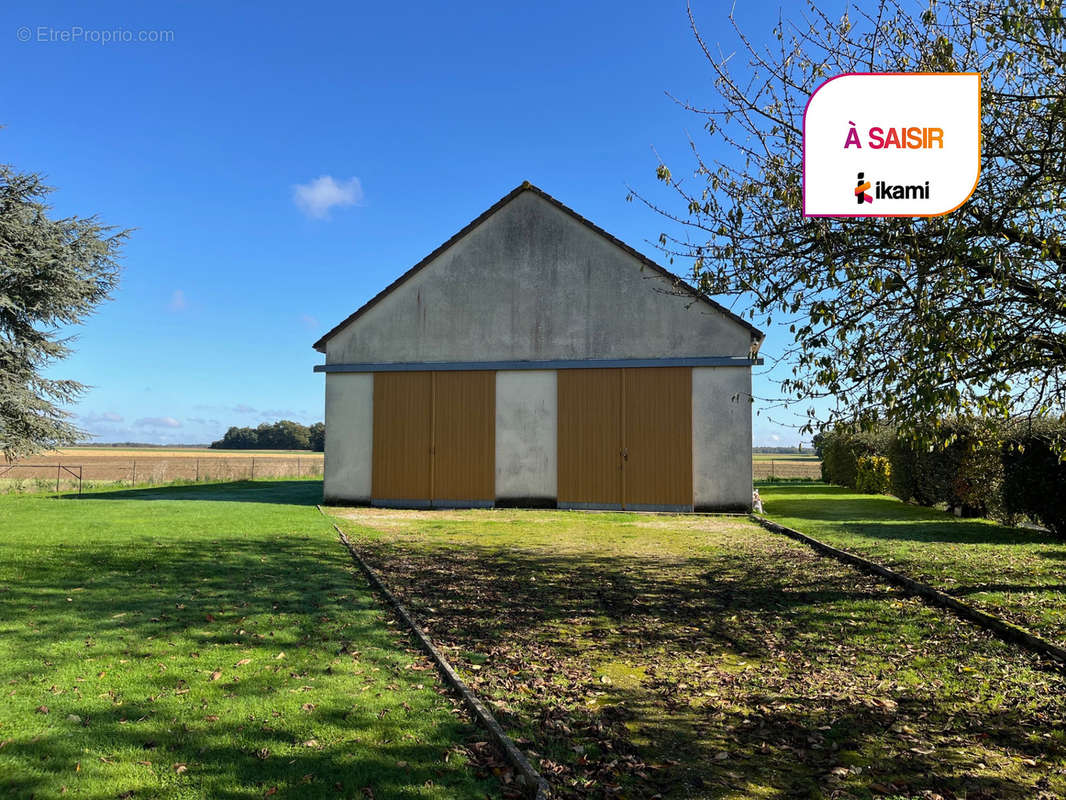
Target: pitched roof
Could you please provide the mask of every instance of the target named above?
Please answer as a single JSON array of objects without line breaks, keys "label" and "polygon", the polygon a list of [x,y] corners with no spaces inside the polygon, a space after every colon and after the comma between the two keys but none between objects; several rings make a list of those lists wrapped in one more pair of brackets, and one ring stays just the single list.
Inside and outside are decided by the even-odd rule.
[{"label": "pitched roof", "polygon": [[765,335],[745,319],[715,301],[676,275],[595,224],[528,181],[524,181],[395,280],[315,342],[312,348],[324,353],[327,341],[370,309],[467,234],[520,194],[527,191],[532,192],[612,243],[647,267],[672,281],[677,289],[706,304],[751,332],[753,338],[762,341]]}]

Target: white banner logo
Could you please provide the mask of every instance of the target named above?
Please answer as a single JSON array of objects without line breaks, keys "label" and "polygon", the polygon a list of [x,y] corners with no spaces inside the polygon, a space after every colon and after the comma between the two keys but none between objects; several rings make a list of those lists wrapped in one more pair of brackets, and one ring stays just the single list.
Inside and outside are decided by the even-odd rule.
[{"label": "white banner logo", "polygon": [[804,116],[803,216],[848,216],[889,217],[936,216],[950,213],[965,203],[976,187],[980,169],[980,73],[849,73],[826,81],[810,96]]}]

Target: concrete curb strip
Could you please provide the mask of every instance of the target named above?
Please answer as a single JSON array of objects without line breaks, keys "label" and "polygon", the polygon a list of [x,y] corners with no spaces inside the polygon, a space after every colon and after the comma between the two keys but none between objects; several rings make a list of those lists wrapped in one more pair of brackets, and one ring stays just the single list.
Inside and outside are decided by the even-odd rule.
[{"label": "concrete curb strip", "polygon": [[868,573],[878,576],[935,605],[949,609],[962,618],[986,629],[1005,641],[1020,645],[1033,652],[1052,658],[1061,664],[1066,666],[1066,648],[1054,644],[1004,620],[979,610],[927,584],[915,580],[850,552],[833,547],[807,535],[752,513],[751,518],[769,531],[785,535],[809,545],[815,550]]},{"label": "concrete curb strip", "polygon": [[[364,573],[373,587],[384,596],[416,638],[422,648],[434,662],[446,683],[456,691],[480,725],[486,729],[507,760],[518,772],[520,781],[524,782],[528,796],[534,800],[543,800],[547,798],[548,785],[504,731],[492,714],[469,689],[440,651],[436,648],[398,600],[363,559],[344,533],[337,525],[333,524],[341,542],[348,551],[352,559]],[[327,516],[318,505],[319,512]]]}]

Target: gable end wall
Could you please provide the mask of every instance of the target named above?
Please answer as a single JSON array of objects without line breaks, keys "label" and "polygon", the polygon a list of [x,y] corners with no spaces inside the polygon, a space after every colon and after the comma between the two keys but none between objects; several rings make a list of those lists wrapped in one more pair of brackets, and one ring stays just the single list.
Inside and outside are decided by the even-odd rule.
[{"label": "gable end wall", "polygon": [[328,340],[326,364],[357,363],[580,359],[749,356],[752,333],[709,305],[674,289],[672,282],[568,214],[532,192],[524,191]]}]

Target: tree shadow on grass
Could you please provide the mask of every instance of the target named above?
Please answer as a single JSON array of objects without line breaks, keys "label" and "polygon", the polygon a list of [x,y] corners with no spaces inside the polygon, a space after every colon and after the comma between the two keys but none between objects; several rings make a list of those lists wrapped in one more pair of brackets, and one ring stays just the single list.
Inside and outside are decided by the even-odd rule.
[{"label": "tree shadow on grass", "polygon": [[270,503],[289,505],[314,506],[322,502],[322,480],[257,480],[226,482],[189,484],[125,489],[116,491],[87,492],[81,495],[73,494],[61,495],[62,499],[85,500],[138,500],[142,501],[177,500]]},{"label": "tree shadow on grass", "polygon": [[[921,693],[897,694],[898,706],[890,710],[858,697],[813,697],[802,694],[754,692],[745,699],[746,709],[726,703],[693,707],[680,699],[667,712],[649,707],[649,699],[637,692],[612,692],[612,701],[630,709],[629,718],[641,737],[672,756],[674,764],[659,774],[655,789],[672,798],[714,798],[744,796],[768,796],[792,798],[893,796],[903,798],[935,796],[984,800],[1057,796],[1033,790],[1049,782],[989,772],[984,753],[998,750],[1012,759],[1027,758],[1037,762],[1049,754],[1043,745],[1024,733],[1031,720],[1019,711],[1001,711],[951,718]],[[931,716],[951,730],[939,743],[907,730],[912,720]],[[985,742],[985,752],[941,746],[948,737],[958,742]]]},{"label": "tree shadow on grass", "polygon": [[[860,797],[879,792],[910,798],[928,790],[949,798],[1018,798],[1039,796],[1035,781],[1066,761],[1062,735],[1062,671],[1010,648],[984,632],[909,600],[901,592],[801,550],[761,560],[739,550],[686,559],[553,553],[547,549],[362,538],[355,543],[483,697],[492,701],[515,737],[528,739],[560,798],[608,797],[620,783],[634,797],[820,796],[848,788]],[[1007,763],[1022,754],[1040,765],[1028,773],[986,768],[985,761]],[[1041,674],[1041,689],[1008,683],[1017,668]],[[979,697],[988,681],[1014,701]],[[1050,740],[1032,738],[1033,730],[1053,734]],[[604,684],[614,668],[620,677]]]},{"label": "tree shadow on grass", "polygon": [[112,545],[76,542],[36,548],[32,554],[10,542],[0,546],[0,574],[17,576],[0,586],[0,681],[5,689],[0,736],[0,795],[26,798],[58,795],[62,786],[95,797],[193,796],[227,798],[262,796],[278,785],[283,797],[409,798],[426,781],[439,787],[428,796],[484,797],[497,791],[495,779],[480,782],[460,759],[446,759],[449,749],[476,734],[470,724],[447,711],[452,702],[429,691],[414,691],[414,679],[433,685],[432,676],[408,671],[407,641],[387,630],[361,576],[355,575],[342,548],[324,546],[321,536],[281,533],[244,538],[236,535],[193,542],[165,534]]},{"label": "tree shadow on grass", "polygon": [[[1009,527],[987,521],[968,521],[937,510],[901,503],[897,499],[865,494],[860,503],[840,498],[846,491],[835,487],[810,484],[796,487],[774,487],[774,497],[764,500],[767,514],[772,517],[839,523],[851,534],[873,539],[974,544],[1060,544],[1049,532],[1029,528]],[[807,534],[818,535],[806,529]]]},{"label": "tree shadow on grass", "polygon": [[944,589],[946,593],[956,596],[962,596],[983,593],[1044,593],[1061,594],[1066,593],[1066,584],[1035,584],[1001,583],[991,582],[969,585],[953,585]]}]

